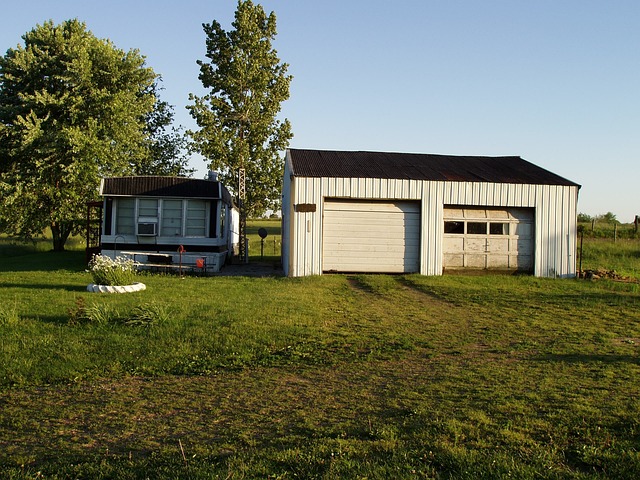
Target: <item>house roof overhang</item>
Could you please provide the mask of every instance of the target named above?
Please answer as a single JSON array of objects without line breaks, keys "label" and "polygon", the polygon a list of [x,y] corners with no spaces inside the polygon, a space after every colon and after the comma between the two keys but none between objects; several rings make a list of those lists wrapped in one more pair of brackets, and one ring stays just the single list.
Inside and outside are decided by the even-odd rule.
[{"label": "house roof overhang", "polygon": [[104,197],[169,197],[211,199],[222,199],[231,204],[231,197],[228,191],[220,182],[216,181],[183,177],[145,176],[132,176],[128,177],[108,177],[102,179],[100,187],[100,195]]}]

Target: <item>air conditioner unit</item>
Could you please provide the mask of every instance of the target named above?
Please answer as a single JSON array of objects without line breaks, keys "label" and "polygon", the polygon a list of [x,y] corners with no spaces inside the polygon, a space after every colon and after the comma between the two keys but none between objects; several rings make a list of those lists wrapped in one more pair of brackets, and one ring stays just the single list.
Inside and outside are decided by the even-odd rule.
[{"label": "air conditioner unit", "polygon": [[137,226],[137,235],[140,236],[156,236],[157,234],[156,230],[157,224],[155,223],[138,223]]}]

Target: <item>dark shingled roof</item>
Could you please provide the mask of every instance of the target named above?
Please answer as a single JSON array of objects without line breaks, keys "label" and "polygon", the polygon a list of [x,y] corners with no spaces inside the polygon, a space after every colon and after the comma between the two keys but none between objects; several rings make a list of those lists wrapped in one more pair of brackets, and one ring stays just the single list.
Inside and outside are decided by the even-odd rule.
[{"label": "dark shingled roof", "polygon": [[222,198],[223,190],[219,182],[200,179],[181,177],[149,176],[133,176],[131,177],[112,177],[103,179],[100,194],[104,196],[135,196],[168,197],[198,198],[217,199]]},{"label": "dark shingled roof", "polygon": [[333,151],[298,149],[289,149],[291,163],[292,175],[300,177],[367,178],[402,179],[465,182],[480,182],[575,186],[579,185],[531,163],[517,156],[492,157],[474,156],[459,156],[428,154],[394,153],[355,151]]}]

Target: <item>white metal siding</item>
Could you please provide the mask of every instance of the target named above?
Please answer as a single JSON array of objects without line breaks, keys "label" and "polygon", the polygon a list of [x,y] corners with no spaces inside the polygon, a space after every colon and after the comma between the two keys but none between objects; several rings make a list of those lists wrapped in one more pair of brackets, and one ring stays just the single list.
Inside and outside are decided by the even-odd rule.
[{"label": "white metal siding", "polygon": [[[514,184],[496,184],[480,182],[448,182],[396,179],[291,177],[285,166],[285,182],[290,182],[290,188],[284,192],[291,196],[282,200],[290,205],[290,239],[282,238],[289,243],[282,251],[288,251],[289,258],[283,258],[283,264],[288,266],[287,274],[291,276],[317,275],[322,273],[322,233],[323,199],[327,197],[339,197],[355,199],[402,200],[417,200],[421,202],[421,226],[420,273],[426,275],[442,275],[443,241],[443,218],[444,204],[512,208],[519,207],[535,209],[534,274],[541,277],[551,276],[568,277],[575,276],[576,224],[578,186],[553,186]],[[294,212],[293,207],[297,204],[316,204],[316,212]]]},{"label": "white metal siding", "polygon": [[331,199],[324,202],[323,232],[323,271],[342,272],[399,273],[418,272],[420,268],[420,206],[419,202],[355,201],[335,200]]}]

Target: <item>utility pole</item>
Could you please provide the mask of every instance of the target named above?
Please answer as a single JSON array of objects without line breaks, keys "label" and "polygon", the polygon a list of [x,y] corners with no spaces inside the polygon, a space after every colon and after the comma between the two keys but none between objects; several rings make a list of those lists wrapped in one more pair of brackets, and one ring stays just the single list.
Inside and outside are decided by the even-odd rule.
[{"label": "utility pole", "polygon": [[239,235],[240,245],[240,257],[244,263],[248,263],[248,246],[246,230],[246,220],[247,222],[245,205],[246,193],[245,168],[239,168],[238,175],[238,195],[240,215]]}]

